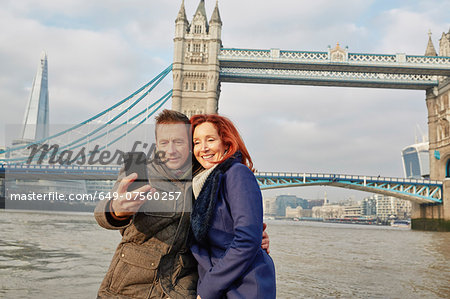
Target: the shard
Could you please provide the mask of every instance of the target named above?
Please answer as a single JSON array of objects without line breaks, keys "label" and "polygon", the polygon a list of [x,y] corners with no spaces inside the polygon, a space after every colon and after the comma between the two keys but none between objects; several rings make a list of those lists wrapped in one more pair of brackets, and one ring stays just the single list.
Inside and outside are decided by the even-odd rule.
[{"label": "the shard", "polygon": [[30,97],[25,112],[21,139],[24,141],[37,141],[47,137],[49,132],[49,105],[48,82],[48,67],[47,56],[45,52],[42,52],[39,66],[36,75],[34,79]]}]

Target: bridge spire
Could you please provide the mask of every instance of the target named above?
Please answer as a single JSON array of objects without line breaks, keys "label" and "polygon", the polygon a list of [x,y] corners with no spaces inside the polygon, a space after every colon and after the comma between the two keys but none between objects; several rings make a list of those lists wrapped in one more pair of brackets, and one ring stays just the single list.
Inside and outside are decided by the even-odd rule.
[{"label": "bridge spire", "polygon": [[432,32],[431,34],[431,30],[429,30],[428,35],[429,37],[427,46],[425,54],[425,56],[437,56],[437,54],[431,38]]},{"label": "bridge spire", "polygon": [[184,0],[182,0],[181,6],[177,17],[176,20],[177,23],[179,21],[183,21],[187,22],[187,18],[185,10]]},{"label": "bridge spire", "polygon": [[222,25],[222,23],[219,11],[218,4],[218,0],[216,0],[216,5],[213,12],[210,20],[210,24],[215,23]]},{"label": "bridge spire", "polygon": [[194,15],[194,17],[198,15],[196,14],[199,14],[205,18],[206,19],[207,17],[205,8],[205,4],[204,0],[201,0]]}]

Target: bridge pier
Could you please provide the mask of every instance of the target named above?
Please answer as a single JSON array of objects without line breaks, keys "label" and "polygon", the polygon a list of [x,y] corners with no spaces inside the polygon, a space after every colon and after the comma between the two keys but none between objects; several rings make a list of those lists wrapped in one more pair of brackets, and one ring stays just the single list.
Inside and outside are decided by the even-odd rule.
[{"label": "bridge pier", "polygon": [[443,204],[432,204],[426,205],[424,204],[412,203],[411,228],[415,230],[438,231],[445,231],[450,232],[450,178],[446,178],[443,183]]}]

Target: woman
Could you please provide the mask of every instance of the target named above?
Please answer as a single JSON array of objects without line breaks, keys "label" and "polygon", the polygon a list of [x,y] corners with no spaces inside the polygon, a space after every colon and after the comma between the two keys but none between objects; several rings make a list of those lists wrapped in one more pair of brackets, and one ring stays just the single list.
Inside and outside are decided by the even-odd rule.
[{"label": "woman", "polygon": [[198,163],[194,170],[196,174],[193,180],[193,191],[196,198],[191,216],[191,226],[194,238],[191,250],[198,263],[199,280],[197,290],[198,297],[205,299],[222,298],[275,298],[275,271],[273,261],[261,247],[261,242],[263,227],[262,197],[259,187],[252,171],[253,164],[244,143],[237,130],[229,119],[216,115],[196,115],[191,118],[191,128],[193,135],[193,153]]}]

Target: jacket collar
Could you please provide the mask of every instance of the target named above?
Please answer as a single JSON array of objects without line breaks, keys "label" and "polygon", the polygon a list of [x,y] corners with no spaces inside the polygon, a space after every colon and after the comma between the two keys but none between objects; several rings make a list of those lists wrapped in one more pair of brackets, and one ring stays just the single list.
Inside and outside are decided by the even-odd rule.
[{"label": "jacket collar", "polygon": [[238,163],[242,160],[242,155],[238,150],[234,155],[218,165],[209,175],[204,184],[197,198],[194,203],[193,209],[191,215],[191,226],[194,238],[201,244],[205,244],[207,236],[215,210],[216,203],[217,201],[219,188],[224,174],[233,164]]}]

